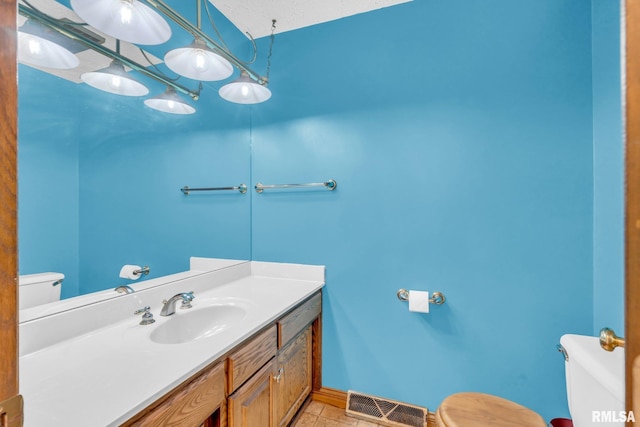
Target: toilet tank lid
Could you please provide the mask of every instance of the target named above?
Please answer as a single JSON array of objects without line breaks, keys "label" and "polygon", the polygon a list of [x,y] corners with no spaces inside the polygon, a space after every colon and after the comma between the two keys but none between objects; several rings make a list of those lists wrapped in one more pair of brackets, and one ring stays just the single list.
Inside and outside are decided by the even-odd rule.
[{"label": "toilet tank lid", "polygon": [[19,276],[19,286],[26,286],[46,282],[51,282],[60,281],[64,279],[64,274],[55,272],[45,272],[43,273],[31,274]]},{"label": "toilet tank lid", "polygon": [[584,367],[592,376],[620,401],[624,402],[625,396],[625,378],[624,373],[625,363],[624,348],[619,347],[611,352],[605,350],[600,347],[599,337],[569,334],[561,336],[560,342],[568,354],[568,359],[567,363],[577,363]]}]

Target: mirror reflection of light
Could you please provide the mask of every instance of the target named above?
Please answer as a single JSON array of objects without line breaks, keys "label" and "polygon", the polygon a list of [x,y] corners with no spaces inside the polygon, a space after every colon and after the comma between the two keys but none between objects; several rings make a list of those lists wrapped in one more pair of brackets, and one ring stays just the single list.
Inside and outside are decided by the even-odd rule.
[{"label": "mirror reflection of light", "polygon": [[32,56],[39,56],[41,53],[41,46],[40,41],[34,38],[29,38],[28,44],[29,48],[29,51]]},{"label": "mirror reflection of light", "polygon": [[131,23],[132,18],[133,10],[132,2],[125,0],[121,2],[120,13],[120,17],[122,24],[123,24],[127,25]]},{"label": "mirror reflection of light", "polygon": [[71,69],[79,66],[79,60],[74,54],[65,48],[49,40],[22,31],[18,31],[18,58],[19,62],[30,65],[58,69]]}]

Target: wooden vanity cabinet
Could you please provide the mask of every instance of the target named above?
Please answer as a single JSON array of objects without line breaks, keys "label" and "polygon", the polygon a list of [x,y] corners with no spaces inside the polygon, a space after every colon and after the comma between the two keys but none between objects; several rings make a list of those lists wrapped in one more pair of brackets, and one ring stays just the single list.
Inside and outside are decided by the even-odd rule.
[{"label": "wooden vanity cabinet", "polygon": [[322,293],[318,292],[278,320],[238,346],[225,357],[128,421],[124,426],[229,427],[283,427],[289,424],[312,391],[314,374],[314,369],[319,370],[319,343],[314,335],[313,324],[321,315]]},{"label": "wooden vanity cabinet", "polygon": [[277,330],[276,325],[272,325],[258,334],[228,356],[227,360],[228,366],[228,392],[231,394],[236,391],[239,387],[256,373],[261,368],[277,354]]},{"label": "wooden vanity cabinet", "polygon": [[218,426],[226,417],[226,399],[225,362],[218,362],[207,368],[153,405],[143,411],[135,417],[123,424],[125,426],[148,427],[181,427]]},{"label": "wooden vanity cabinet", "polygon": [[275,376],[274,405],[274,427],[282,427],[288,425],[311,392],[312,388],[312,377],[313,365],[312,350],[313,346],[312,339],[312,323],[320,316],[322,303],[321,293],[316,294],[284,316],[277,322],[278,330],[278,340],[277,371]]},{"label": "wooden vanity cabinet", "polygon": [[273,390],[275,366],[275,358],[273,358],[228,398],[228,423],[229,427],[271,427],[274,425],[273,420]]},{"label": "wooden vanity cabinet", "polygon": [[309,326],[294,339],[244,384],[228,397],[228,403],[229,427],[277,427],[286,426],[301,407],[311,391],[312,368],[311,361],[311,326]]},{"label": "wooden vanity cabinet", "polygon": [[[317,293],[277,321],[273,327],[266,330],[228,358],[229,390],[234,392],[228,398],[229,427],[282,427],[288,425],[311,392],[313,364],[312,351],[313,347],[312,324],[321,314],[321,294]],[[262,365],[266,359],[270,361],[241,387],[237,387]]]},{"label": "wooden vanity cabinet", "polygon": [[277,351],[277,329],[275,324],[268,328],[250,340],[240,348],[228,356],[228,386],[230,394],[228,402],[229,427],[271,427],[273,423],[272,409],[273,405],[273,375],[275,371],[275,358]]},{"label": "wooden vanity cabinet", "polygon": [[277,368],[274,380],[274,414],[275,418],[274,427],[287,426],[311,392],[312,386],[312,339],[311,326],[309,326],[279,352],[277,358]]}]

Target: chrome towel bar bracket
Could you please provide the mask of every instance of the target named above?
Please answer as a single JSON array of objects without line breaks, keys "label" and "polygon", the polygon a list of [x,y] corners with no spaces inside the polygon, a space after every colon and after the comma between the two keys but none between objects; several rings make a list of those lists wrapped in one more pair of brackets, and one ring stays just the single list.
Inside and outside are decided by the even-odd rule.
[{"label": "chrome towel bar bracket", "polygon": [[[436,291],[435,293],[434,291],[429,299],[430,304],[443,305],[446,300],[445,295],[440,292]],[[409,297],[409,291],[405,289],[398,289],[397,296],[400,301],[408,301]]]},{"label": "chrome towel bar bracket", "polygon": [[337,188],[337,182],[332,179],[325,182],[316,183],[294,184],[281,184],[265,185],[261,183],[257,183],[254,187],[257,193],[262,193],[266,189],[281,189],[296,188],[319,187],[324,187],[328,190],[332,191]]},{"label": "chrome towel bar bracket", "polygon": [[186,195],[189,195],[190,192],[203,191],[238,191],[242,194],[245,194],[247,191],[247,186],[244,184],[240,184],[239,186],[225,187],[220,187],[198,188],[191,188],[187,186],[180,189],[181,192]]}]

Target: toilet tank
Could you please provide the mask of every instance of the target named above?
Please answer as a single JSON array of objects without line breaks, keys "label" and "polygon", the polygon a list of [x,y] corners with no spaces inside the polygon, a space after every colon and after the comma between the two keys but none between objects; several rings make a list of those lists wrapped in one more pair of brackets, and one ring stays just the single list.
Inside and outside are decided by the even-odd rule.
[{"label": "toilet tank", "polygon": [[565,362],[565,369],[568,405],[574,427],[602,426],[621,427],[625,425],[624,419],[625,391],[624,358],[624,349],[619,347],[611,352],[606,351],[600,347],[598,337],[568,334],[562,336],[560,342],[566,353],[568,358]]},{"label": "toilet tank", "polygon": [[51,272],[23,275],[19,276],[19,310],[60,300],[62,282],[65,276],[61,273]]}]

